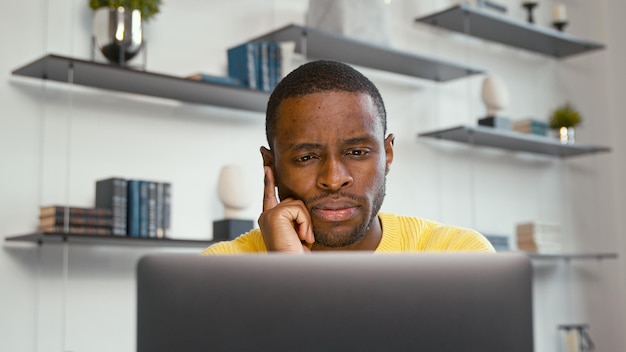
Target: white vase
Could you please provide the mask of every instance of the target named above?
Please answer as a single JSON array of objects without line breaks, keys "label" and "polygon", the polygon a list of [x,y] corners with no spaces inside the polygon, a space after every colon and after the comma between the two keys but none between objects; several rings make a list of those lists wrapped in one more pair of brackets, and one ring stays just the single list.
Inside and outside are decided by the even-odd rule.
[{"label": "white vase", "polygon": [[487,112],[487,116],[497,116],[497,113],[507,107],[509,103],[509,95],[507,87],[503,80],[496,76],[491,75],[484,78],[482,85],[482,99],[486,107]]},{"label": "white vase", "polygon": [[225,165],[220,172],[218,182],[218,194],[220,199],[224,206],[224,219],[237,219],[241,218],[241,212],[251,204],[252,199],[245,176],[245,172],[241,166],[235,165]]}]

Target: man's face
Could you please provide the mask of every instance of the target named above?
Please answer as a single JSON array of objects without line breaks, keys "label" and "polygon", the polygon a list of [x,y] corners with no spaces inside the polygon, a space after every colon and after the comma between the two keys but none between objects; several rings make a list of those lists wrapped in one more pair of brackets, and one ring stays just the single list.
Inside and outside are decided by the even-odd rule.
[{"label": "man's face", "polygon": [[378,117],[376,108],[368,94],[337,91],[329,91],[286,99],[279,105],[273,154],[273,168],[280,199],[291,198],[302,200],[310,212],[316,244],[328,247],[338,248],[355,244],[364,237],[371,223],[376,218],[384,197],[385,187],[385,178],[392,160],[393,135],[385,139],[382,123]]}]

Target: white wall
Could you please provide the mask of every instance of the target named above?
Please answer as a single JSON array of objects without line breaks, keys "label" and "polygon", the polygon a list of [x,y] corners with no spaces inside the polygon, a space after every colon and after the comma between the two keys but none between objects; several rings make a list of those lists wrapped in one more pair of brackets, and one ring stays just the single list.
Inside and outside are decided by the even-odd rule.
[{"label": "white wall", "polygon": [[[440,0],[419,1],[393,0],[390,6],[393,22],[392,47],[485,68],[505,79],[513,99],[504,114],[516,119],[531,116],[545,118],[551,109],[567,100],[574,101],[586,118],[577,132],[578,142],[612,146],[612,153],[561,160],[548,157],[417,139],[417,132],[471,123],[485,113],[478,93],[483,75],[440,84],[363,68],[379,87],[388,107],[389,130],[396,135],[395,161],[390,174],[384,210],[472,227],[484,232],[513,235],[515,223],[530,220],[561,222],[568,251],[612,251],[626,256],[626,243],[620,230],[624,224],[624,143],[619,132],[626,127],[621,113],[623,105],[625,48],[621,36],[626,29],[620,16],[626,9],[621,0],[565,0],[572,23],[567,28],[568,33],[607,44],[606,50],[560,60],[413,23],[414,18],[451,5],[452,1]],[[29,0],[4,4],[0,24],[0,37],[6,46],[0,58],[0,107],[0,181],[0,236],[28,233],[36,229],[38,206],[50,204],[93,205],[94,180],[114,176],[167,180],[173,183],[172,235],[177,238],[210,239],[212,220],[221,218],[222,208],[215,191],[220,166],[235,162],[246,166],[256,201],[247,214],[255,220],[261,206],[262,174],[258,146],[265,144],[263,114],[169,101],[12,76],[9,72],[49,52],[86,59],[90,57],[91,12],[84,0]],[[134,267],[137,257],[156,250],[112,247],[15,244],[4,244],[0,256],[0,273],[5,283],[0,291],[0,351],[134,351]],[[307,1],[270,0],[200,1],[165,1],[162,11],[147,27],[149,71],[184,76],[197,72],[225,74],[227,48],[288,23],[303,24]],[[624,350],[621,332],[626,331],[624,311],[626,267],[622,260],[536,263],[535,308],[536,351],[559,351],[558,324],[588,322],[599,352]],[[550,1],[542,1],[537,13],[538,24],[545,25],[550,21]],[[500,0],[509,7],[508,16],[524,19],[518,0]]]}]

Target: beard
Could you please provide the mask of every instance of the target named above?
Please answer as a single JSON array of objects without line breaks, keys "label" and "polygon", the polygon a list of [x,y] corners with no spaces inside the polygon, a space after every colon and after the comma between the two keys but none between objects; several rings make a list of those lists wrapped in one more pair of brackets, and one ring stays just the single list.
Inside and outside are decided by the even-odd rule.
[{"label": "beard", "polygon": [[[386,183],[386,178],[379,186],[372,203],[372,207],[370,212],[364,220],[348,231],[337,233],[332,230],[324,230],[319,228],[314,221],[312,225],[316,244],[330,248],[340,248],[349,246],[358,243],[365,235],[373,221],[377,219],[377,216],[382,204],[385,195]],[[320,199],[333,195],[338,195],[358,201],[361,205],[367,202],[366,198],[339,191],[332,193],[325,194],[306,200],[304,204],[310,204]],[[311,211],[310,207],[306,207]]]}]

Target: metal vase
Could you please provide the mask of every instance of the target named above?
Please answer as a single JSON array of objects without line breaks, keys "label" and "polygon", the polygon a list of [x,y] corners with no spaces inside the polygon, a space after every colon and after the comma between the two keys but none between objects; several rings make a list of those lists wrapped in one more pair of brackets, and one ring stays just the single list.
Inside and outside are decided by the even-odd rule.
[{"label": "metal vase", "polygon": [[103,7],[94,11],[94,38],[95,44],[102,53],[110,62],[123,65],[134,57],[140,52],[143,43],[142,24],[141,14],[139,10],[133,10],[122,7],[113,8]]},{"label": "metal vase", "polygon": [[558,130],[559,138],[560,142],[563,144],[574,144],[575,142],[575,129],[572,127],[562,127]]}]

